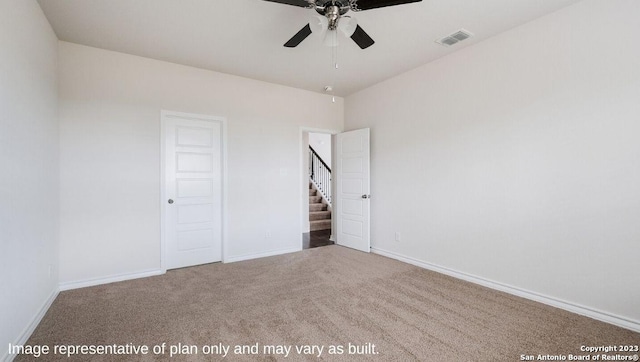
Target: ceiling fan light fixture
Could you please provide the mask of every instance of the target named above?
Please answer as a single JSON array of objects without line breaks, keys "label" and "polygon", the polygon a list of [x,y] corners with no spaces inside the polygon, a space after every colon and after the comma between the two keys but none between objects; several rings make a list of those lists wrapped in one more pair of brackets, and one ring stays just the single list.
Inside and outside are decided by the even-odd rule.
[{"label": "ceiling fan light fixture", "polygon": [[358,24],[356,19],[349,16],[345,16],[347,17],[342,17],[338,25],[339,30],[347,37],[351,37],[355,32]]},{"label": "ceiling fan light fixture", "polygon": [[326,46],[333,47],[337,47],[338,45],[338,41],[337,30],[328,30],[326,33],[323,43]]},{"label": "ceiling fan light fixture", "polygon": [[316,16],[312,16],[309,22],[310,27],[313,34],[323,38],[324,35],[328,28],[328,21],[325,16],[314,15]]}]

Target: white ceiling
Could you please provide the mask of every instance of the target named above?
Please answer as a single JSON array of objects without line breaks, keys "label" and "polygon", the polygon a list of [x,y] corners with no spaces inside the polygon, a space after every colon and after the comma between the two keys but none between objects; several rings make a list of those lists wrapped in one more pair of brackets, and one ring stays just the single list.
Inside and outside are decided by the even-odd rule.
[{"label": "white ceiling", "polygon": [[[335,94],[345,96],[396,75],[581,0],[425,0],[421,2],[348,14],[357,18],[359,24],[377,43],[363,51],[350,39],[342,37],[337,51],[339,70],[333,69],[331,48],[324,46],[319,38],[312,35],[295,48],[286,48],[282,45],[306,24],[315,11],[298,7],[259,0],[38,0],[60,40],[152,58],[319,92],[323,92],[325,85],[333,85]],[[447,49],[433,41],[463,27],[476,36]]]}]

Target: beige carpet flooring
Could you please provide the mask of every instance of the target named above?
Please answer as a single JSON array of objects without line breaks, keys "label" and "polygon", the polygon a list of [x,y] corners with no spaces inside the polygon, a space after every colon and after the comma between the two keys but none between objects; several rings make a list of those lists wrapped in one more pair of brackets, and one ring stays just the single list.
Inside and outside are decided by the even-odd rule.
[{"label": "beige carpet flooring", "polygon": [[[580,346],[640,344],[640,334],[544,305],[472,284],[376,255],[362,253],[338,246],[328,246],[290,254],[230,264],[213,264],[170,271],[165,275],[63,292],[59,295],[27,344],[32,345],[99,345],[128,344],[153,346],[167,343],[165,354],[129,355],[88,355],[71,357],[50,354],[37,359],[42,361],[57,360],[97,361],[128,360],[144,361],[161,360],[249,360],[424,361],[519,361],[522,355],[581,355]],[[169,356],[169,345],[196,345],[198,354]],[[294,347],[305,345],[325,346],[321,357],[298,354]],[[263,354],[264,345],[293,346],[289,355]],[[231,347],[227,356],[204,354],[204,349],[220,343]],[[259,354],[235,355],[232,349],[237,345],[256,346]],[[348,354],[349,343],[362,347],[359,354]],[[337,346],[343,346],[343,354],[338,354]],[[30,360],[25,356],[18,356],[16,360]]]}]

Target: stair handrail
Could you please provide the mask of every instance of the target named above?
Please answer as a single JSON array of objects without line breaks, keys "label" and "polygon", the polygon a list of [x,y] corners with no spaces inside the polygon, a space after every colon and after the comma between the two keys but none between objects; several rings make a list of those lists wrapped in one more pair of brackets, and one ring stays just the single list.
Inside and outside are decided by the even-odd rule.
[{"label": "stair handrail", "polygon": [[331,169],[311,146],[309,144],[310,156],[309,165],[309,177],[315,185],[318,190],[331,207]]}]

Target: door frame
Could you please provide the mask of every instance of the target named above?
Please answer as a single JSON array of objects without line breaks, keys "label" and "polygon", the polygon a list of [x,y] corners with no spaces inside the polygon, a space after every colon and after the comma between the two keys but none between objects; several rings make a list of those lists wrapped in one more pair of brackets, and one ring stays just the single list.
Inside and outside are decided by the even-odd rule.
[{"label": "door frame", "polygon": [[221,203],[222,208],[221,212],[222,238],[221,243],[222,263],[227,262],[227,210],[228,200],[227,196],[228,192],[227,181],[227,120],[225,117],[188,113],[165,110],[161,110],[160,115],[160,193],[159,197],[160,205],[160,268],[163,273],[167,272],[166,257],[166,250],[165,219],[167,208],[165,201],[167,200],[165,175],[166,169],[166,147],[165,143],[166,137],[166,128],[167,120],[171,118],[183,118],[200,121],[217,122],[221,124],[221,137],[220,141],[221,157],[221,186],[222,192]]},{"label": "door frame", "polygon": [[[308,192],[304,185],[308,185],[308,179],[307,170],[305,167],[305,158],[308,158],[308,147],[303,150],[304,138],[304,133],[315,133],[330,134],[332,137],[332,150],[331,148],[332,155],[335,154],[335,143],[333,139],[336,134],[343,132],[342,130],[332,129],[325,129],[301,126],[299,131],[300,169],[300,180],[299,184],[300,188],[299,191],[300,199],[299,203],[300,211],[299,229],[300,239],[300,250],[302,250],[304,241],[303,234],[304,227],[303,220],[303,215],[308,214],[308,204],[305,204],[305,198],[308,202]],[[335,242],[333,232],[335,229],[335,219],[332,217],[332,229],[331,240]],[[332,199],[334,199],[335,185],[336,179],[332,176]],[[334,168],[333,164],[329,165],[333,171]],[[305,213],[305,205],[307,206],[307,210]],[[333,162],[333,156],[332,158],[332,164]]]}]

